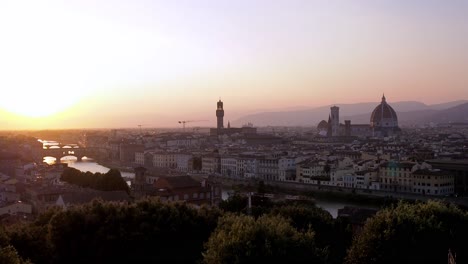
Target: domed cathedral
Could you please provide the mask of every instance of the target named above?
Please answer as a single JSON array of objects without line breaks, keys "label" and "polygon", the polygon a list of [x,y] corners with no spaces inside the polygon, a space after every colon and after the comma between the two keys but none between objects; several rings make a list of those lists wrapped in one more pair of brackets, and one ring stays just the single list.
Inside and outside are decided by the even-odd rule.
[{"label": "domed cathedral", "polygon": [[386,101],[385,96],[382,96],[382,101],[374,110],[371,115],[370,124],[351,124],[351,120],[345,120],[344,124],[340,123],[339,116],[339,107],[333,105],[330,109],[330,113],[328,121],[322,120],[317,127],[318,134],[322,136],[333,137],[385,137],[395,135],[401,131],[398,125],[398,119],[396,113],[390,105]]},{"label": "domed cathedral", "polygon": [[371,115],[370,122],[370,126],[372,130],[373,136],[379,137],[383,137],[395,135],[401,131],[398,125],[398,120],[396,112],[394,110],[386,101],[385,95],[383,95],[381,103],[374,109]]}]

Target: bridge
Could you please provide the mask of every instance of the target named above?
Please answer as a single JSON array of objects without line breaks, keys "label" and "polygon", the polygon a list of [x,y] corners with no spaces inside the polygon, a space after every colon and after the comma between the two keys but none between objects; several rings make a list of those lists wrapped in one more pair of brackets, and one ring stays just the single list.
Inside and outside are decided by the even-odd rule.
[{"label": "bridge", "polygon": [[77,145],[73,144],[67,145],[45,146],[42,150],[42,158],[49,157],[56,158],[57,163],[62,157],[72,156],[76,157],[78,161],[81,161],[83,157],[94,158],[99,158],[107,156],[106,150],[101,148],[91,148],[81,147]]}]

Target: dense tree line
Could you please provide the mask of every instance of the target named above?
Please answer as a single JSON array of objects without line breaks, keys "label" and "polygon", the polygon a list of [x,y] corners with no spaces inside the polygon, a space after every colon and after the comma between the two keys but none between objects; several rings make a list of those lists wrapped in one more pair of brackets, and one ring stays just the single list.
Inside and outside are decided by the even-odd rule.
[{"label": "dense tree line", "polygon": [[301,232],[291,226],[288,220],[280,216],[270,216],[264,215],[256,219],[252,216],[238,215],[227,215],[219,220],[219,226],[210,237],[209,241],[206,245],[207,250],[204,255],[204,262],[208,264],[227,263],[324,263],[325,255],[315,244],[315,233],[309,229],[305,232]]},{"label": "dense tree line", "polygon": [[9,239],[4,230],[0,228],[0,263],[5,264],[18,264],[25,263],[21,258],[15,248],[9,243]]},{"label": "dense tree line", "polygon": [[346,259],[346,264],[369,263],[447,263],[447,255],[449,249],[457,254],[457,263],[468,263],[468,244],[466,240],[468,236],[468,213],[452,205],[446,205],[439,202],[430,201],[426,203],[411,204],[401,203],[395,207],[382,210],[367,222],[361,235],[355,238]]},{"label": "dense tree line", "polygon": [[191,206],[179,203],[171,204],[163,203],[156,200],[144,200],[131,204],[120,204],[97,201],[81,206],[73,207],[65,211],[54,210],[49,212],[30,224],[11,227],[7,230],[10,246],[17,251],[23,259],[28,259],[35,263],[163,263],[172,262],[193,263],[201,261],[203,246],[216,226],[218,218],[222,213],[217,209],[204,207],[197,209]]},{"label": "dense tree line", "polygon": [[345,219],[333,219],[329,213],[308,202],[274,203],[270,201],[257,201],[264,207],[247,215],[245,197],[234,196],[227,201],[222,203],[220,209],[208,207],[197,208],[183,203],[163,203],[158,200],[142,200],[128,204],[109,203],[97,201],[81,206],[72,207],[66,211],[55,209],[42,214],[32,223],[13,226],[0,231],[0,263],[23,263],[29,261],[33,263],[240,263],[349,263],[446,263],[448,248],[457,253],[458,263],[466,263],[467,245],[464,241],[468,234],[468,214],[454,206],[433,202],[413,204],[401,203],[396,206],[382,210],[374,217],[369,219],[360,235],[352,237],[350,225]]},{"label": "dense tree line", "polygon": [[83,172],[74,168],[67,167],[63,172],[61,176],[61,180],[65,182],[87,188],[90,188],[103,191],[114,191],[121,190],[129,192],[129,188],[127,184],[121,175],[120,171],[116,169],[111,169],[106,173],[99,173]]}]

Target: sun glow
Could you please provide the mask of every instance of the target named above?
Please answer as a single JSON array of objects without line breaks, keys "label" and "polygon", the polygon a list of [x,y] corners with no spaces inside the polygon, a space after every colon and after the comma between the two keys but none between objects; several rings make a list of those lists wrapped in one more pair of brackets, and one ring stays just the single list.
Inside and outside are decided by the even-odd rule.
[{"label": "sun glow", "polygon": [[36,91],[34,88],[22,88],[16,87],[7,91],[8,96],[0,98],[0,107],[9,112],[29,117],[44,117],[63,111],[70,107],[78,101],[79,97],[72,94],[68,94],[63,90],[56,88],[51,88],[43,90],[38,87]]},{"label": "sun glow", "polygon": [[8,1],[0,3],[0,34],[3,38],[0,42],[0,86],[3,93],[0,99],[0,108],[9,112],[30,117],[43,117],[62,112],[76,104],[86,96],[99,93],[113,96],[116,86],[131,86],[137,83],[146,83],[156,73],[160,76],[176,76],[170,72],[167,61],[175,58],[183,65],[185,61],[190,61],[186,53],[182,54],[171,52],[175,45],[167,38],[156,32],[140,28],[134,28],[113,18],[106,19],[95,16],[88,8],[80,9],[61,1],[46,5],[39,1]]}]

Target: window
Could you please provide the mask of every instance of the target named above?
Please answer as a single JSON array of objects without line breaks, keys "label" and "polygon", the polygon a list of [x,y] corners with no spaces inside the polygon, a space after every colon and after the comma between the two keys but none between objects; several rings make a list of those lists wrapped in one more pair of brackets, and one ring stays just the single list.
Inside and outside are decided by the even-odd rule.
[{"label": "window", "polygon": [[184,196],[184,200],[188,200],[189,199],[189,195],[188,194],[184,194],[183,198]]},{"label": "window", "polygon": [[193,193],[193,198],[198,198],[198,193]]}]

